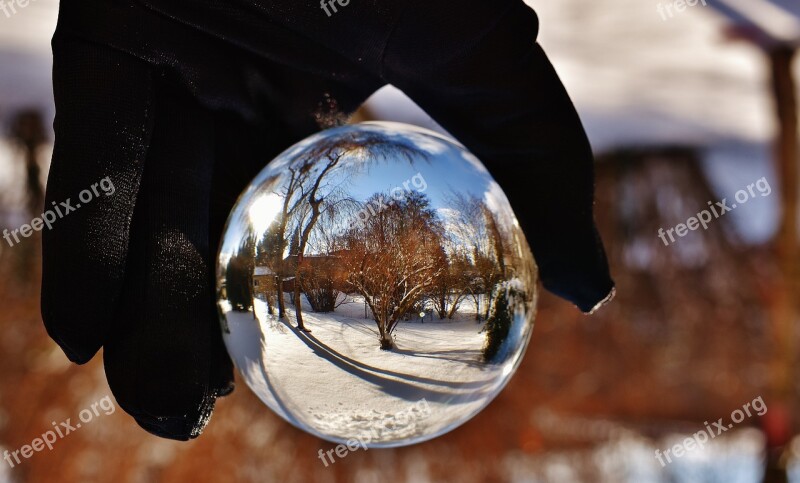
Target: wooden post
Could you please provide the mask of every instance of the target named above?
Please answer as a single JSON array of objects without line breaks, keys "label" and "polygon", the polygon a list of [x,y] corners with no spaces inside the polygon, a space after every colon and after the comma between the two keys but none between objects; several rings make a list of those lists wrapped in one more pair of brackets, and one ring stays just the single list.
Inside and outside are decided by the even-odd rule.
[{"label": "wooden post", "polygon": [[[41,215],[44,204],[44,190],[40,178],[41,170],[39,160],[39,151],[43,144],[47,141],[47,137],[42,116],[37,110],[24,110],[15,114],[12,120],[10,128],[10,138],[22,149],[25,169],[25,191],[27,216],[33,218]],[[25,290],[31,289],[30,283],[33,279],[30,274],[35,268],[35,256],[40,238],[40,232],[35,232],[34,239],[21,244],[15,251],[16,255],[15,270],[17,278],[21,283],[16,287]]]},{"label": "wooden post", "polygon": [[40,168],[38,152],[40,147],[46,142],[47,138],[43,120],[41,114],[34,110],[25,110],[16,114],[11,125],[11,137],[24,149],[24,157],[26,177],[26,190],[28,214],[33,217],[39,215],[44,203],[44,193],[40,178]]},{"label": "wooden post", "polygon": [[773,332],[776,350],[772,384],[773,398],[770,409],[764,419],[764,428],[767,440],[767,464],[764,483],[786,482],[787,478],[783,448],[789,441],[793,433],[791,416],[794,406],[794,388],[796,343],[794,326],[797,320],[798,306],[796,299],[800,289],[797,254],[798,250],[798,123],[796,85],[792,70],[796,49],[782,44],[768,50],[771,68],[771,80],[779,126],[775,149],[776,171],[779,175],[781,219],[779,231],[775,244],[776,256],[781,275],[776,284],[775,300],[772,309]]}]

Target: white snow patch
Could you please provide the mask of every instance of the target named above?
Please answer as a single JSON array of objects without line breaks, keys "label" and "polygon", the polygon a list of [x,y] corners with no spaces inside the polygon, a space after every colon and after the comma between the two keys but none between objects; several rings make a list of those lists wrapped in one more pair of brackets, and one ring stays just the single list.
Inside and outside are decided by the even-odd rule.
[{"label": "white snow patch", "polygon": [[[247,383],[267,405],[292,424],[328,440],[342,442],[354,437],[370,442],[373,447],[388,447],[427,440],[462,424],[486,406],[504,386],[519,363],[527,341],[518,339],[511,345],[521,348],[500,365],[485,364],[481,358],[486,336],[481,330],[484,326],[475,322],[470,302],[465,300],[457,319],[436,321],[429,312],[423,323],[419,318],[401,322],[395,333],[396,349],[387,352],[380,349],[375,321],[365,318],[364,300],[354,296],[349,303],[338,307],[335,313],[322,314],[304,311],[305,326],[314,331],[309,334],[298,332],[291,323],[268,315],[264,301],[256,300],[256,320],[252,313],[230,312],[223,306],[230,332],[224,336],[229,350]],[[510,336],[528,337],[532,325],[518,318],[515,325],[526,326]],[[294,309],[287,301],[287,310],[294,321]],[[423,411],[419,403],[424,399],[429,411]]]}]

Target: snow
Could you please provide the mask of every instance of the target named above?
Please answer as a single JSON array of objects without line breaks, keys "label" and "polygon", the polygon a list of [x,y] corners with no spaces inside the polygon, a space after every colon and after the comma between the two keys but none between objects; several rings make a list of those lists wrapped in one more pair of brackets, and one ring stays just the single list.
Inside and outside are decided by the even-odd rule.
[{"label": "snow", "polygon": [[[520,349],[501,365],[488,365],[480,360],[486,335],[480,331],[484,325],[476,323],[470,302],[465,302],[457,319],[440,321],[428,313],[423,323],[417,318],[401,322],[395,333],[396,350],[380,351],[376,323],[370,318],[365,320],[363,299],[352,297],[349,303],[340,306],[332,314],[315,314],[308,308],[303,315],[306,326],[314,332],[308,334],[297,331],[287,322],[268,315],[264,301],[255,300],[256,314],[229,311],[229,307],[223,307],[230,333],[224,336],[229,351],[249,386],[267,405],[292,424],[327,440],[343,442],[355,437],[374,447],[389,447],[428,440],[464,423],[487,405],[505,385],[521,359],[531,327],[528,323],[527,329],[515,332],[516,340],[508,343]],[[287,304],[293,320],[293,308]]]},{"label": "snow", "polygon": [[[540,40],[563,79],[586,123],[592,142],[599,151],[620,144],[693,140],[703,145],[736,138],[764,142],[770,138],[774,129],[764,61],[757,49],[744,43],[725,41],[722,31],[730,22],[712,7],[694,8],[664,22],[656,10],[658,2],[632,2],[569,0],[554,2],[527,0],[540,17]],[[31,103],[52,110],[52,94],[50,86],[50,38],[55,27],[58,1],[54,0],[37,0],[8,19],[0,13],[0,106],[7,113],[14,106]],[[396,89],[386,88],[371,99],[370,106],[379,118],[411,123],[441,131],[434,121]],[[792,2],[785,0],[777,3],[788,9]]]},{"label": "snow", "polygon": [[711,4],[721,13],[727,16],[734,23],[749,27],[755,27],[767,34],[774,42],[797,44],[800,40],[800,5],[794,0],[718,0]]},{"label": "snow", "polygon": [[655,455],[655,450],[663,451],[675,444],[681,444],[688,435],[675,435],[655,441],[625,430],[606,442],[585,450],[561,451],[532,455],[519,452],[509,454],[505,459],[510,481],[518,482],[583,481],[587,470],[593,477],[592,481],[611,481],[627,483],[663,483],[713,481],[748,483],[762,481],[763,435],[752,427],[734,430],[707,443],[702,450],[696,449],[661,465]]},{"label": "snow", "polygon": [[33,106],[41,109],[51,117],[54,113],[51,83],[51,67],[52,63],[50,41],[56,25],[58,0],[33,0],[24,8],[18,8],[17,13],[8,17],[0,10],[0,120],[17,109]]},{"label": "snow", "polygon": [[[601,151],[624,145],[650,145],[674,142],[706,146],[709,160],[707,169],[721,199],[765,175],[776,189],[768,145],[775,131],[765,60],[759,51],[746,43],[726,41],[721,33],[728,22],[711,8],[693,9],[665,22],[656,13],[657,2],[636,2],[569,0],[552,1],[529,0],[541,18],[541,41],[561,75],[585,123],[595,149]],[[276,394],[288,410],[314,405],[319,415],[321,388],[306,396],[292,384],[311,386],[322,379],[321,386],[336,384],[335,396],[343,405],[355,406],[351,414],[369,417],[374,410],[388,418],[375,421],[387,429],[398,412],[415,406],[417,393],[386,406],[374,404],[385,399],[380,382],[390,387],[408,385],[410,381],[385,371],[420,374],[419,365],[437,361],[399,353],[389,362],[362,371],[376,381],[364,387],[358,377],[313,352],[292,330],[265,317],[263,304],[257,303],[258,321],[248,314],[225,311],[233,332],[225,337],[249,384],[277,411]],[[21,106],[39,105],[52,116],[50,38],[55,25],[58,0],[37,0],[10,19],[0,14],[0,119]],[[320,320],[308,313],[308,324],[316,338],[353,360],[353,348],[361,346],[360,360],[388,355],[374,353],[377,343],[372,328],[357,305],[339,309],[346,315]],[[396,89],[385,88],[371,99],[370,106],[378,118],[396,120],[437,129],[436,123]],[[741,219],[740,228],[754,241],[763,240],[774,231],[777,193],[730,214]],[[446,342],[434,339],[450,331],[471,337],[469,327],[478,332],[473,322],[463,321],[432,324],[402,323],[397,336],[401,350],[413,342],[434,346]],[[434,416],[413,421],[412,433],[452,423],[448,410],[470,415],[480,404],[459,403],[451,407],[433,398],[428,399]],[[0,147],[0,180],[4,191],[12,175],[7,147]],[[278,356],[296,353],[302,355],[302,363],[313,370],[295,370]],[[490,375],[440,359],[440,363],[461,368],[474,381],[485,380]],[[419,398],[444,387],[412,381],[422,389]],[[532,478],[529,465],[511,479],[522,482]],[[758,455],[733,452],[750,465],[756,465]],[[622,446],[615,453],[621,462],[631,455]],[[800,481],[797,458],[792,466],[793,480]],[[351,328],[346,342],[340,335],[343,328]],[[336,378],[313,377],[315,370]],[[711,462],[720,454],[707,453]],[[313,418],[310,408],[302,417]],[[554,463],[557,456],[550,456],[547,464]],[[687,459],[684,464],[700,464]],[[657,460],[642,456],[653,464]]]},{"label": "snow", "polygon": [[[625,146],[693,145],[703,150],[706,171],[717,189],[717,202],[765,175],[775,189],[778,184],[772,170],[771,144],[776,131],[773,101],[770,96],[768,64],[762,52],[750,43],[727,40],[724,34],[731,21],[712,7],[695,7],[664,21],[657,11],[658,2],[633,2],[570,0],[557,1],[526,0],[540,18],[539,40],[559,73],[579,112],[595,151],[602,152]],[[744,242],[758,243],[768,239],[777,230],[777,194],[747,206],[734,216],[734,225]],[[400,91],[390,86],[381,90],[368,101],[371,111],[380,118],[412,123],[444,131],[433,120]],[[794,67],[800,79],[800,61]],[[735,172],[737,177],[724,175]]]},{"label": "snow", "polygon": [[253,276],[261,276],[272,275],[274,272],[268,267],[263,266],[259,266],[254,268]]},{"label": "snow", "polygon": [[[659,2],[633,2],[570,0],[553,1],[527,0],[540,17],[540,41],[559,72],[582,117],[596,152],[626,145],[688,143],[707,148],[709,156],[735,163],[738,172],[746,168],[750,182],[764,176],[770,169],[770,153],[768,146],[776,130],[765,59],[758,49],[746,43],[727,41],[723,33],[730,23],[724,15],[710,7],[694,7],[674,17],[663,21],[656,9]],[[0,13],[0,118],[24,106],[40,106],[52,118],[50,38],[55,27],[58,1],[37,0],[8,19]],[[372,97],[368,105],[377,118],[412,123],[442,132],[442,128],[397,89],[387,86]],[[748,224],[736,223],[745,240],[758,242],[774,233],[776,225],[772,220],[776,205],[770,199],[745,214]],[[742,188],[728,183],[720,191],[721,197]],[[772,2],[786,10],[796,9],[790,0]],[[9,175],[4,170],[0,158],[0,179]],[[800,62],[795,66],[800,76]]]},{"label": "snow", "polygon": [[[5,460],[0,463],[0,483],[12,483],[11,471]],[[4,454],[5,451],[9,451],[4,448],[5,447],[0,446],[0,454]]]}]

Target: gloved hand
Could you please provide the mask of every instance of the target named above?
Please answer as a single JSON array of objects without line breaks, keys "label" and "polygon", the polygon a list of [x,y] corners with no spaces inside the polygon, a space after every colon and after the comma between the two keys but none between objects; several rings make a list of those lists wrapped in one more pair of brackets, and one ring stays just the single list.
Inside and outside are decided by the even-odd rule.
[{"label": "gloved hand", "polygon": [[[611,294],[613,285],[592,217],[593,175],[591,150],[575,110],[536,39],[539,21],[520,0],[464,0],[455,8],[443,0],[394,0],[375,5],[348,3],[329,16],[316,2],[246,0],[206,1],[62,0],[58,27],[54,37],[55,147],[47,189],[47,207],[71,199],[76,208],[44,232],[42,315],[48,332],[73,362],[87,363],[102,346],[108,381],[120,405],[146,430],[163,437],[184,440],[198,436],[210,417],[216,398],[232,391],[232,367],[223,345],[214,304],[215,258],[225,218],[241,190],[268,161],[289,145],[353,112],[371,93],[387,83],[396,84],[482,160],[508,195],[532,247],[544,286],[588,312]],[[101,194],[77,207],[78,193],[107,178],[114,187],[112,196]]]}]

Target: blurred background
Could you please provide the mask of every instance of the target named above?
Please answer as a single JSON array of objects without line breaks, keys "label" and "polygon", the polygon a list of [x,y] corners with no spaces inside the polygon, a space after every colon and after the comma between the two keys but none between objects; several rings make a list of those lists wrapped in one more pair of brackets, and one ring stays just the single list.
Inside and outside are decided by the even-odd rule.
[{"label": "blurred background", "polygon": [[[382,482],[386,481],[533,482],[800,482],[800,431],[797,354],[800,270],[798,263],[798,149],[797,96],[800,67],[794,57],[800,41],[800,3],[795,0],[699,0],[691,7],[682,0],[528,0],[541,19],[540,40],[562,77],[585,123],[597,155],[597,215],[617,284],[617,299],[591,318],[546,293],[542,299],[531,345],[521,367],[503,393],[482,414],[444,437],[405,449],[357,451],[325,468],[317,454],[336,447],[295,429],[268,411],[242,383],[233,395],[220,401],[205,435],[189,443],[166,442],[146,434],[121,411],[105,414],[16,466],[0,460],[0,482],[183,481]],[[33,236],[12,247],[0,242],[0,452],[19,449],[52,428],[52,421],[76,420],[80,411],[110,394],[100,360],[75,368],[45,335],[38,310],[40,273],[39,240]],[[18,228],[40,210],[51,150],[53,109],[49,42],[58,16],[56,0],[37,0],[9,15],[0,11],[0,230]],[[763,178],[770,187],[726,215],[666,246],[657,235],[725,198],[731,205],[736,193]],[[397,90],[386,87],[368,102],[358,119],[398,120],[437,129],[432,121]],[[704,445],[662,465],[656,456],[721,418],[728,423],[732,412],[759,398],[768,409],[761,417],[754,413]]]}]

